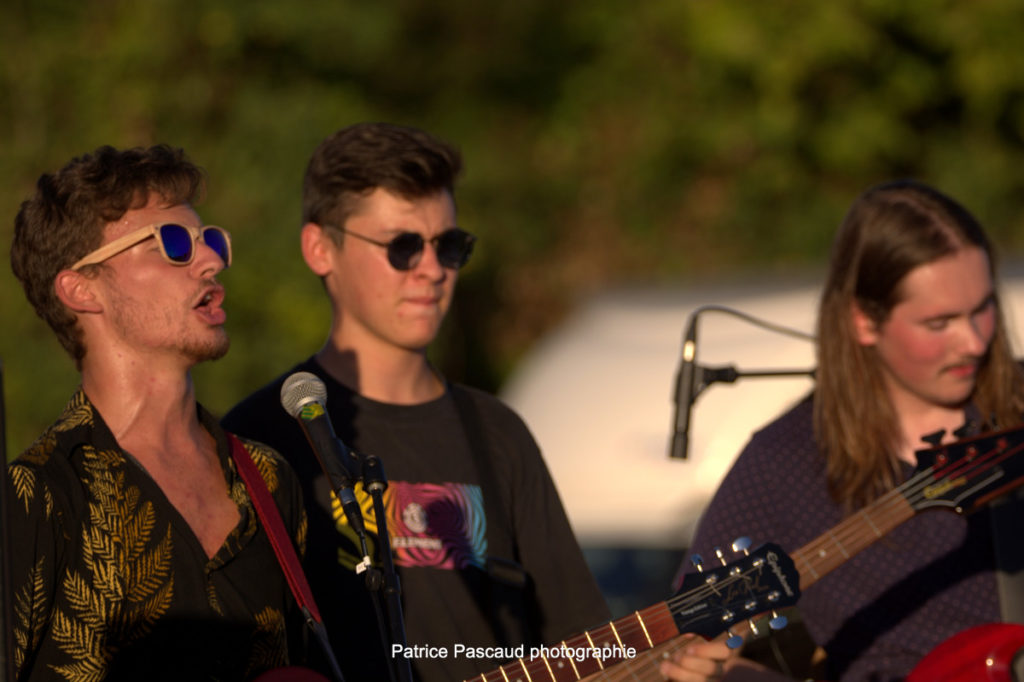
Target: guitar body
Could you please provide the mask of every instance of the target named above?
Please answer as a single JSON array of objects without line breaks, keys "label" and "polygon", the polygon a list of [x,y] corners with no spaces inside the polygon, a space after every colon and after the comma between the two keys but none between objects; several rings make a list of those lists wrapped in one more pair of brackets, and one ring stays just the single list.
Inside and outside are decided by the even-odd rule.
[{"label": "guitar body", "polygon": [[1015,657],[1024,647],[1024,624],[994,623],[974,627],[961,632],[945,641],[922,659],[907,678],[905,682],[1014,682],[1013,667]]}]

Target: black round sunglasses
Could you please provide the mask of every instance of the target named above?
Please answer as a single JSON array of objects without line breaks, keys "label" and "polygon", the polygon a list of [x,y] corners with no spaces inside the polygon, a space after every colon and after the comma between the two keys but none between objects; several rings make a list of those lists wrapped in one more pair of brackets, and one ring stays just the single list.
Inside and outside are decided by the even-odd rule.
[{"label": "black round sunglasses", "polygon": [[[415,232],[402,232],[387,242],[376,240],[344,228],[334,227],[341,232],[386,249],[389,263],[397,270],[406,271],[416,267],[420,261],[427,240],[420,234]],[[436,251],[438,261],[443,267],[457,269],[465,265],[471,254],[476,240],[475,236],[459,228],[451,228],[428,240]]]}]

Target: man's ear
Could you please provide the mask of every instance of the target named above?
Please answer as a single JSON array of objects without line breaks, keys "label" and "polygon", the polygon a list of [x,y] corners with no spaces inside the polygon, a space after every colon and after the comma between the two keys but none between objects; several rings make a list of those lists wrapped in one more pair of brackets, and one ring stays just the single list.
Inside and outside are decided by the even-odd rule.
[{"label": "man's ear", "polygon": [[68,269],[59,272],[55,278],[54,283],[55,292],[60,301],[72,311],[76,313],[96,313],[102,311],[102,306],[94,290],[96,279],[87,277],[81,273]]},{"label": "man's ear", "polygon": [[323,227],[315,223],[310,222],[303,225],[300,236],[302,255],[307,265],[313,273],[321,277],[330,273],[334,266],[333,256],[337,246]]},{"label": "man's ear", "polygon": [[855,341],[860,344],[866,346],[872,346],[877,343],[879,334],[878,325],[871,317],[866,314],[858,303],[854,300],[851,304],[850,312],[852,327]]}]

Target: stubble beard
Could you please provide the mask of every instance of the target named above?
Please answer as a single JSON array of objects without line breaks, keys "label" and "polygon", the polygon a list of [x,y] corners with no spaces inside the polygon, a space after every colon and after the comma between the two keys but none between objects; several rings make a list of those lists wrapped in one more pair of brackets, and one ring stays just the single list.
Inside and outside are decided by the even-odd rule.
[{"label": "stubble beard", "polygon": [[223,357],[228,351],[230,347],[230,340],[226,332],[223,328],[218,328],[216,338],[203,341],[196,340],[191,342],[188,342],[183,346],[182,351],[195,365],[204,362],[217,360]]}]

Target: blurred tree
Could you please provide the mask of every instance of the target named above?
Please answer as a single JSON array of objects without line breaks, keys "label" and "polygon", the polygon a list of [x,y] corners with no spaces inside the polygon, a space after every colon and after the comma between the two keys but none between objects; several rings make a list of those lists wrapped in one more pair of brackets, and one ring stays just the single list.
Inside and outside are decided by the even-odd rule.
[{"label": "blurred tree", "polygon": [[[322,137],[351,122],[376,118],[423,127],[462,146],[468,169],[459,193],[460,220],[482,238],[477,255],[463,274],[457,304],[433,356],[448,375],[494,389],[527,347],[580,297],[597,288],[623,282],[698,285],[705,278],[743,270],[779,270],[818,263],[849,201],[870,183],[909,174],[938,184],[978,212],[1004,249],[1020,250],[1023,194],[1017,172],[1024,142],[1024,54],[1018,49],[1024,8],[1011,0],[776,2],[654,0],[625,6],[611,0],[500,3],[340,0],[335,3],[248,1],[9,0],[0,6],[0,210],[0,236],[9,245],[13,216],[40,174],[102,144],[129,146],[166,142],[184,147],[210,174],[209,198],[198,208],[205,219],[233,231],[238,264],[224,276],[233,349],[225,359],[197,370],[201,399],[217,412],[320,346],[328,317],[318,281],[305,269],[297,249],[301,178],[308,155]],[[73,389],[76,376],[47,328],[34,317],[8,267],[0,270],[0,357],[5,362],[10,450],[18,453],[50,422]]]}]

